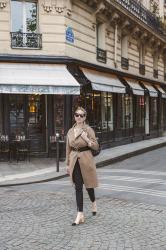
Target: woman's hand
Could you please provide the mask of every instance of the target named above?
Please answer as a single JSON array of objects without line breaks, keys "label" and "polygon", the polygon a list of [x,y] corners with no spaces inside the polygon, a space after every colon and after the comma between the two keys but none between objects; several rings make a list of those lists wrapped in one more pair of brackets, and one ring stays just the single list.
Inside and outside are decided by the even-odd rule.
[{"label": "woman's hand", "polygon": [[66,171],[69,176],[70,174],[70,170],[69,166],[66,166]]},{"label": "woman's hand", "polygon": [[87,142],[89,147],[92,147],[94,144],[94,142],[89,139],[87,135],[87,132],[83,131],[81,135],[82,138]]},{"label": "woman's hand", "polygon": [[89,138],[87,136],[87,132],[83,131],[81,134],[81,136],[88,144],[90,142]]}]

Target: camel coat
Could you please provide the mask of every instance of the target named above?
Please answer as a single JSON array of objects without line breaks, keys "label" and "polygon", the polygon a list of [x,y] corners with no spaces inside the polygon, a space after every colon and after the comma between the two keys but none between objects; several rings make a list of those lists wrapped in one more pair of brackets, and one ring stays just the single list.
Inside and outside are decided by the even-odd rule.
[{"label": "camel coat", "polygon": [[94,188],[98,186],[97,176],[96,171],[96,166],[93,155],[92,156],[91,150],[89,150],[81,152],[73,151],[71,147],[78,148],[80,148],[88,146],[87,142],[85,142],[85,141],[81,136],[82,131],[88,132],[87,133],[87,135],[90,140],[94,142],[94,145],[90,148],[97,150],[99,146],[95,136],[95,134],[92,128],[86,124],[83,127],[75,138],[74,132],[74,128],[76,124],[68,131],[67,135],[66,152],[66,162],[69,167],[70,176],[73,183],[73,181],[72,176],[74,167],[77,160],[78,159],[83,179],[86,188]]}]

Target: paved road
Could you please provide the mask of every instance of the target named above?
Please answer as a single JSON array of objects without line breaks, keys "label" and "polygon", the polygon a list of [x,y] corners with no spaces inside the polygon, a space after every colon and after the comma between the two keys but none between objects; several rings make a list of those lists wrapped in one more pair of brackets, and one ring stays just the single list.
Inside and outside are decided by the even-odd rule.
[{"label": "paved road", "polygon": [[56,249],[69,250],[160,250],[166,250],[166,171],[165,156],[166,148],[162,148],[124,161],[98,170],[100,186],[96,191],[98,206],[98,213],[96,217],[92,216],[90,210],[90,203],[86,191],[84,193],[85,204],[84,208],[86,219],[85,223],[76,227],[71,227],[71,223],[75,217],[75,197],[73,189],[68,178],[53,182],[34,185],[4,188],[0,188],[0,250],[52,250]]}]

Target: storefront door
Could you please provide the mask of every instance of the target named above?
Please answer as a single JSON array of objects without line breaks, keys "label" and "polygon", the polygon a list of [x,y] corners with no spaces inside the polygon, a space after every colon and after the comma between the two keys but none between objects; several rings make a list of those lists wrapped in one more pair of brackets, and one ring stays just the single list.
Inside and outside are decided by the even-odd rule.
[{"label": "storefront door", "polygon": [[45,96],[43,95],[28,95],[27,106],[28,106],[27,117],[28,136],[31,140],[31,151],[34,152],[45,152],[46,150],[46,119],[45,100]]}]

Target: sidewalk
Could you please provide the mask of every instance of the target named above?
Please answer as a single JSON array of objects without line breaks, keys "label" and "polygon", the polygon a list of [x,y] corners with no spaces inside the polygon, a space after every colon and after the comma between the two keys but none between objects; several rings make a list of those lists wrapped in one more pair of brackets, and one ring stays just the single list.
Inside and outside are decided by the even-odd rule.
[{"label": "sidewalk", "polygon": [[[59,168],[59,172],[56,171],[56,159],[42,158],[34,158],[29,162],[10,162],[12,163],[4,162],[0,162],[0,187],[14,185],[19,185],[26,184],[43,182],[63,178],[67,176],[66,171],[66,167],[65,162],[60,162]],[[162,147],[166,146],[166,135],[165,137],[161,137],[142,141],[138,142],[107,149],[101,151],[101,153],[97,156],[95,158],[98,167],[102,167],[128,158],[133,156],[153,150]]]}]

